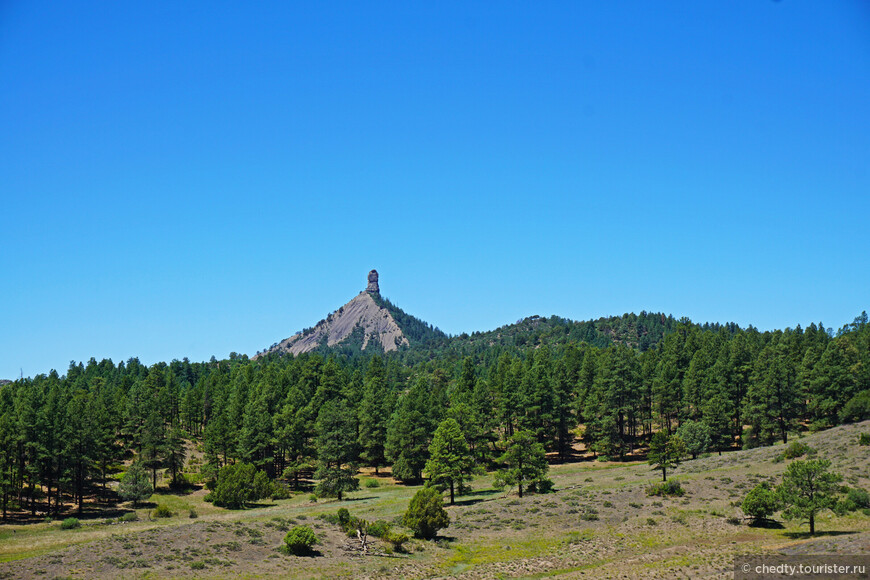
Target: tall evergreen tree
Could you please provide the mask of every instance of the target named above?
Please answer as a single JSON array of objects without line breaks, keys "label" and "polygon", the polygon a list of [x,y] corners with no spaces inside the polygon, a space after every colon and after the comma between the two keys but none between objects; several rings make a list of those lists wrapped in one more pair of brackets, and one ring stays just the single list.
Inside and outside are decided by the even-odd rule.
[{"label": "tall evergreen tree", "polygon": [[320,480],[317,489],[318,494],[326,496],[334,496],[341,500],[344,493],[358,489],[359,480],[355,476],[359,456],[357,444],[356,424],[344,401],[339,399],[323,403],[317,419],[317,445],[318,469],[314,476]]},{"label": "tall evergreen tree", "polygon": [[441,423],[436,430],[429,448],[430,458],[426,464],[425,469],[432,483],[440,485],[446,485],[450,491],[450,504],[454,505],[456,489],[462,490],[464,482],[471,479],[473,468],[473,460],[466,441],[458,424],[455,419],[449,418]]}]

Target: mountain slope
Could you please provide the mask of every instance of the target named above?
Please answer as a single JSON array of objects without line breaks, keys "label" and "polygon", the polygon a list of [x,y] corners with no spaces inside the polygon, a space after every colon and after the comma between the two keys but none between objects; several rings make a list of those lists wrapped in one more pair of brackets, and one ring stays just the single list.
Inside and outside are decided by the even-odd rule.
[{"label": "mountain slope", "polygon": [[348,352],[370,351],[387,352],[446,338],[445,333],[406,313],[386,299],[380,296],[377,270],[369,272],[367,289],[313,327],[305,329],[274,345],[254,358],[271,353],[289,353],[295,355],[311,351],[342,350]]},{"label": "mountain slope", "polygon": [[388,310],[378,305],[368,292],[362,292],[346,304],[320,322],[314,327],[295,334],[272,347],[266,352],[284,352],[296,355],[317,349],[322,346],[333,347],[346,341],[358,343],[361,350],[366,350],[374,340],[384,352],[397,350],[401,346],[406,346],[410,343]]}]

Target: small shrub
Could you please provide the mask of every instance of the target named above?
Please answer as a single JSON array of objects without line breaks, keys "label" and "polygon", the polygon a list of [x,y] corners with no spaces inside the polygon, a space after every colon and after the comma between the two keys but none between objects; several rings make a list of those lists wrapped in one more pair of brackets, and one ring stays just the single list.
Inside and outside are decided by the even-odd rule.
[{"label": "small shrub", "polygon": [[189,518],[192,519],[198,518],[198,513],[196,509],[194,508],[190,508],[189,513]]},{"label": "small shrub", "polygon": [[396,533],[390,532],[384,539],[389,542],[394,550],[398,552],[405,552],[404,544],[409,541],[409,535],[402,533]]},{"label": "small shrub", "polygon": [[63,520],[61,524],[61,529],[65,530],[79,528],[81,525],[80,521],[77,518],[71,517]]},{"label": "small shrub", "polygon": [[270,498],[273,500],[289,499],[292,495],[292,492],[288,486],[280,483],[274,483],[272,487],[272,492]]},{"label": "small shrub", "polygon": [[302,555],[310,552],[313,545],[317,543],[317,537],[311,528],[307,526],[296,526],[287,533],[284,539],[286,550],[294,555]]},{"label": "small shrub", "polygon": [[859,508],[866,508],[870,507],[870,495],[866,490],[855,488],[850,488],[848,494],[848,500],[855,504]]},{"label": "small shrub", "polygon": [[173,516],[173,512],[168,506],[164,504],[160,504],[153,512],[153,517],[158,518],[169,518]]},{"label": "small shrub", "polygon": [[613,503],[609,501],[605,501],[604,503],[603,501],[603,507],[607,508],[611,508],[615,506],[614,505]]},{"label": "small shrub", "polygon": [[727,523],[733,525],[740,525],[741,523],[741,519],[735,516],[729,516],[726,520]]},{"label": "small shrub", "polygon": [[775,492],[766,481],[759,484],[749,492],[741,504],[741,508],[744,513],[752,518],[757,522],[764,521],[772,514],[777,511],[779,502]]},{"label": "small shrub", "polygon": [[368,534],[375,537],[385,539],[388,537],[391,531],[391,527],[389,523],[383,520],[378,520],[368,525]]},{"label": "small shrub", "polygon": [[642,508],[642,504],[635,502],[631,502],[630,501],[629,506],[633,508],[638,509]]},{"label": "small shrub", "polygon": [[195,561],[190,564],[192,569],[197,570],[202,570],[206,568],[206,566],[205,562],[201,561]]},{"label": "small shrub", "polygon": [[646,520],[647,525],[653,526],[657,525],[657,521],[654,518],[650,517]]},{"label": "small shrub", "polygon": [[337,522],[331,522],[334,523],[338,523],[343,529],[347,526],[350,521],[351,517],[348,509],[344,508],[340,508],[337,513]]},{"label": "small shrub", "polygon": [[679,481],[671,480],[665,482],[661,482],[647,487],[646,492],[647,496],[683,496],[685,492]]},{"label": "small shrub", "polygon": [[137,512],[128,512],[119,517],[119,521],[124,522],[131,522],[138,521],[139,518]]},{"label": "small shrub", "polygon": [[858,441],[859,445],[866,446],[870,445],[870,433],[861,433],[858,437]]},{"label": "small shrub", "polygon": [[594,508],[589,506],[585,506],[580,516],[581,520],[588,521],[595,521],[599,520],[598,511]]},{"label": "small shrub", "polygon": [[783,459],[794,459],[811,453],[814,451],[811,447],[804,443],[799,441],[792,441],[782,453]]},{"label": "small shrub", "polygon": [[312,503],[317,503],[318,499],[318,496],[315,494],[313,493],[309,495],[309,501]]},{"label": "small shrub", "polygon": [[413,530],[417,536],[426,539],[431,539],[436,536],[438,530],[449,526],[450,520],[446,511],[443,507],[443,501],[440,492],[434,488],[421,488],[413,497],[403,518],[403,525]]},{"label": "small shrub", "polygon": [[364,486],[371,489],[380,487],[380,484],[378,480],[372,479],[368,479],[367,481],[366,479]]}]

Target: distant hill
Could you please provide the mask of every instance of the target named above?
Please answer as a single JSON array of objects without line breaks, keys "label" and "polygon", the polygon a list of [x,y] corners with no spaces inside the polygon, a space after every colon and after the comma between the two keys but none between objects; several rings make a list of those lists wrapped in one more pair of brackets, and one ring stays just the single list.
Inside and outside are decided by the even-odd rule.
[{"label": "distant hill", "polygon": [[654,347],[681,322],[692,324],[687,318],[679,320],[663,313],[632,313],[584,321],[575,321],[557,316],[530,316],[494,330],[449,336],[436,327],[405,312],[380,294],[378,273],[373,269],[369,274],[367,289],[316,324],[274,344],[253,358],[274,354],[298,354],[309,352],[351,357],[376,353],[396,352],[408,364],[430,360],[437,356],[469,356],[506,351],[515,353],[544,346],[557,346],[572,343],[584,343],[603,348],[611,344],[624,344],[641,352]]}]

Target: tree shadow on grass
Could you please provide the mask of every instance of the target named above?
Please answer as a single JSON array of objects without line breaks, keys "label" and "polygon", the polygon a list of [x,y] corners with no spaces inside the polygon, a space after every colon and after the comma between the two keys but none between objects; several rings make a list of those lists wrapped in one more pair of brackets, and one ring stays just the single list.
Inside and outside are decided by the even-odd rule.
[{"label": "tree shadow on grass", "polygon": [[491,496],[501,493],[500,491],[493,489],[486,489],[471,492],[466,494],[455,500],[454,505],[457,506],[472,505],[490,499]]},{"label": "tree shadow on grass", "polygon": [[784,529],[784,525],[780,522],[775,520],[761,518],[754,520],[749,523],[749,527],[757,528],[774,529]]},{"label": "tree shadow on grass", "polygon": [[190,486],[163,488],[154,489],[153,494],[156,495],[165,496],[169,495],[174,496],[184,496],[189,495],[203,489],[203,485],[188,485]]},{"label": "tree shadow on grass", "polygon": [[278,547],[279,552],[284,555],[290,557],[294,557],[311,558],[322,557],[323,553],[316,549],[310,549],[297,553],[290,550],[285,546]]},{"label": "tree shadow on grass", "polygon": [[258,502],[254,503],[245,503],[245,509],[252,509],[259,508],[274,507],[279,504],[272,502]]},{"label": "tree shadow on grass", "polygon": [[827,537],[833,537],[847,535],[853,535],[859,533],[858,531],[816,531],[814,535],[811,535],[808,530],[805,532],[784,532],[783,535],[791,539],[809,539]]}]

